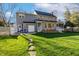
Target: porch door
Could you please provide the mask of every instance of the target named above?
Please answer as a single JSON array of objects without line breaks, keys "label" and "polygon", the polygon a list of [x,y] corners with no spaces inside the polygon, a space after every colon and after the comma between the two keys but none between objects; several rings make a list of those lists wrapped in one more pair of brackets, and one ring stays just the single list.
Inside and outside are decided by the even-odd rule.
[{"label": "porch door", "polygon": [[37,24],[38,32],[41,32],[42,31],[42,27],[41,23],[39,23]]}]

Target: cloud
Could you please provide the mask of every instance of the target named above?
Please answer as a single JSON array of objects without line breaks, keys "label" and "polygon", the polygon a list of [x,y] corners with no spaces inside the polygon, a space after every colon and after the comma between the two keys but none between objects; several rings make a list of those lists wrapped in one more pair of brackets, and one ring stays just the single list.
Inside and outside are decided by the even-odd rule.
[{"label": "cloud", "polygon": [[43,4],[34,4],[38,7],[45,8],[47,8],[51,6],[49,3],[45,3]]},{"label": "cloud", "polygon": [[79,4],[77,3],[46,3],[48,4],[44,3],[46,4],[40,3],[39,4],[35,4],[35,9],[37,10],[49,12],[54,12],[58,17],[59,18],[64,18],[64,13],[66,10],[67,7],[70,11],[76,10],[79,10]]}]

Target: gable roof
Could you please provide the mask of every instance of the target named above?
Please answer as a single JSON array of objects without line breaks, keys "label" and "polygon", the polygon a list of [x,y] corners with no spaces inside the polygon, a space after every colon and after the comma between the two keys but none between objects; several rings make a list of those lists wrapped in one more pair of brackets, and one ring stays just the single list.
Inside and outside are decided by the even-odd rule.
[{"label": "gable roof", "polygon": [[35,10],[36,13],[40,15],[50,16],[57,17],[51,13],[44,12]]}]

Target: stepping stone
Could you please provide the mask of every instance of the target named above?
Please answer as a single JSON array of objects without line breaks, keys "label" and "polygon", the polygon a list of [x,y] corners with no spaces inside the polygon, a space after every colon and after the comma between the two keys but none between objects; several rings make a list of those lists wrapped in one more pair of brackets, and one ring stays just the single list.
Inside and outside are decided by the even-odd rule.
[{"label": "stepping stone", "polygon": [[28,50],[31,51],[35,50],[35,46],[30,46]]},{"label": "stepping stone", "polygon": [[29,39],[30,43],[34,41],[31,39]]},{"label": "stepping stone", "polygon": [[33,46],[33,43],[29,43],[29,46]]},{"label": "stepping stone", "polygon": [[30,51],[28,52],[30,56],[36,56],[36,51]]}]

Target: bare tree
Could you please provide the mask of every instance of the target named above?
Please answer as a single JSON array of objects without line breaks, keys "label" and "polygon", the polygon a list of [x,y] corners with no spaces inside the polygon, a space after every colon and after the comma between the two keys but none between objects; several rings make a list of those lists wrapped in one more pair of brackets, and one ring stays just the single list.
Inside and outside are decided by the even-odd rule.
[{"label": "bare tree", "polygon": [[66,19],[66,21],[69,21],[70,19],[71,14],[70,11],[67,7],[66,8],[65,6],[66,10],[64,14],[64,15]]},{"label": "bare tree", "polygon": [[4,24],[6,27],[6,22],[5,17],[6,19],[5,14],[5,13],[2,3],[0,3],[0,10],[1,14],[0,17],[1,15],[3,22],[4,20]]},{"label": "bare tree", "polygon": [[[12,15],[16,6],[16,4],[10,3],[12,4],[8,4],[8,9],[7,7],[5,11],[5,5],[1,3],[0,4],[0,9],[2,13],[2,17],[5,22],[5,26],[8,26],[9,28],[9,36],[10,34],[10,22],[12,18]],[[8,13],[9,11],[11,15],[9,15],[8,19],[6,16],[7,11]],[[6,20],[7,20],[7,21],[6,22]]]}]

